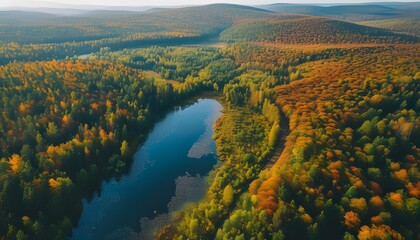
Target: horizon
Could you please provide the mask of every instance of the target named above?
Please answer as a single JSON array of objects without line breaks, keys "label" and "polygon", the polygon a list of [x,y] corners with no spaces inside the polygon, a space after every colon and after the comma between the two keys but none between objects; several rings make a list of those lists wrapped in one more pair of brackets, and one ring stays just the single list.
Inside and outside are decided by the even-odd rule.
[{"label": "horizon", "polygon": [[130,7],[128,6],[137,7],[170,7],[197,6],[213,4],[234,4],[252,6],[274,4],[291,4],[314,5],[329,5],[366,4],[373,3],[371,4],[386,3],[415,3],[420,1],[416,1],[380,0],[372,0],[370,1],[360,0],[355,1],[341,0],[336,1],[324,0],[314,2],[307,0],[283,1],[263,0],[265,1],[245,0],[230,0],[226,1],[210,0],[199,1],[181,0],[174,4],[167,0],[157,0],[152,4],[144,3],[133,0],[120,0],[117,5],[114,0],[95,0],[89,1],[77,0],[73,1],[69,0],[31,1],[33,0],[0,0],[0,8],[20,7],[25,8],[60,8],[83,7],[95,6],[100,7]]}]

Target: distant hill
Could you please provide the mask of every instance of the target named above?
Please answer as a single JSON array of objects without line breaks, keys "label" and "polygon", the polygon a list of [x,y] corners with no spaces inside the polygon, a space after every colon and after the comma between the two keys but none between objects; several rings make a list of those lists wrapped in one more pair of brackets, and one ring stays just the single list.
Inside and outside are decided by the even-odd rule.
[{"label": "distant hill", "polygon": [[257,7],[264,9],[281,13],[288,13],[303,14],[317,16],[327,17],[350,21],[362,21],[384,19],[400,17],[414,16],[418,15],[418,10],[420,10],[420,3],[375,3],[361,4],[339,5],[328,6],[304,4],[286,4],[281,3],[277,4],[263,5]]},{"label": "distant hill", "polygon": [[389,30],[400,33],[408,34],[420,37],[420,17],[418,18],[401,18],[391,19],[375,20],[369,21],[359,22],[359,24],[373,27],[381,28]]},{"label": "distant hill", "polygon": [[[69,4],[49,3],[47,2],[43,4],[36,4],[25,6],[20,6],[4,7],[0,6],[0,11],[15,11],[34,12],[47,13],[56,15],[69,16],[81,14],[88,12],[101,10],[116,11],[130,11],[141,12],[146,11],[157,7],[153,6],[112,6],[90,5],[75,5]],[[182,6],[176,6],[179,7],[184,7]]]},{"label": "distant hill", "polygon": [[199,29],[214,32],[219,32],[234,23],[232,22],[242,19],[253,19],[257,18],[262,19],[276,14],[267,10],[252,7],[230,4],[212,4],[207,6],[190,7],[175,9],[166,9],[145,14],[140,18],[152,18],[157,19],[165,24],[174,24],[179,27],[182,26],[188,29]]},{"label": "distant hill", "polygon": [[276,13],[268,10],[252,7],[240,5],[230,4],[210,4],[210,5],[191,7],[180,8],[174,9],[173,8],[169,9],[156,10],[151,13],[145,13],[143,17],[157,17],[161,18],[165,20],[174,20],[179,21],[183,19],[190,22],[195,21],[202,23],[223,22],[230,24],[235,20],[247,18],[259,18],[276,15]]},{"label": "distant hill", "polygon": [[56,17],[54,15],[45,13],[37,12],[30,12],[14,10],[12,11],[1,11],[0,9],[0,21],[2,25],[7,24],[14,24],[12,25],[21,24],[27,24],[32,22],[36,23],[37,22],[44,22]]},{"label": "distant hill", "polygon": [[420,10],[420,2],[380,2],[374,4],[381,4],[379,5],[391,7],[395,9],[407,11],[411,12],[415,12]]},{"label": "distant hill", "polygon": [[301,15],[284,15],[285,19],[267,19],[263,21],[246,21],[239,23],[224,31],[221,35],[221,39],[228,41],[258,41],[273,42],[293,44],[308,44],[331,43],[385,43],[408,42],[417,42],[419,38],[411,36],[398,34],[393,32],[377,28],[369,27],[342,21],[318,17],[314,17]]},{"label": "distant hill", "polygon": [[[37,12],[15,11],[0,11],[0,42],[17,42],[21,44],[36,43],[58,43],[92,41],[96,42],[87,42],[83,45],[105,46],[109,41],[114,44],[147,39],[178,38],[200,36],[215,37],[222,33],[221,38],[227,41],[238,40],[263,41],[293,43],[306,43],[389,42],[410,42],[417,41],[417,37],[402,35],[386,30],[349,23],[321,17],[307,16],[308,15],[322,15],[359,16],[358,20],[372,16],[394,19],[405,5],[340,5],[327,7],[314,5],[278,4],[266,5],[266,9],[232,4],[213,4],[202,6],[162,9],[156,8],[141,12],[117,10],[99,10],[84,12],[70,16],[57,15]],[[400,22],[398,31],[411,34],[418,30],[404,29],[404,22]],[[364,24],[378,27],[383,27],[370,22]],[[393,27],[384,27],[395,31]],[[282,14],[277,12],[285,12],[289,14]],[[290,14],[296,12],[300,14]]]}]

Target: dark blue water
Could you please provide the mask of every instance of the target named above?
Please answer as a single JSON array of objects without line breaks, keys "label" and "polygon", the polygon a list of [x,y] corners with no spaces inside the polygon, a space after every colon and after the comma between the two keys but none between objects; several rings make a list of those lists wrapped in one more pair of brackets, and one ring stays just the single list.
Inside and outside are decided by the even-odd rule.
[{"label": "dark blue water", "polygon": [[73,239],[82,240],[95,239],[104,239],[111,233],[119,229],[129,229],[135,232],[140,231],[139,219],[143,217],[152,218],[157,215],[168,211],[168,204],[175,193],[175,179],[181,176],[198,174],[205,175],[213,168],[217,161],[215,153],[215,144],[211,137],[213,132],[212,128],[215,121],[220,115],[221,105],[214,99],[200,99],[195,103],[186,107],[177,109],[167,115],[161,122],[157,123],[145,142],[141,145],[135,154],[130,173],[119,181],[114,180],[102,184],[102,190],[99,196],[95,196],[91,202],[84,201],[82,215],[79,222],[79,226],[73,230]]}]

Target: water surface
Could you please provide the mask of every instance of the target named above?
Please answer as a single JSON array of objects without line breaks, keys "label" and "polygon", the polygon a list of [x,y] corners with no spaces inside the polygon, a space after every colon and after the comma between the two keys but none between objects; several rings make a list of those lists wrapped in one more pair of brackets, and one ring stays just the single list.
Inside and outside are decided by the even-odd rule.
[{"label": "water surface", "polygon": [[[83,211],[78,226],[73,232],[73,239],[81,240],[100,239],[117,239],[123,237],[129,239],[136,239],[137,234],[140,230],[140,219],[148,218],[152,219],[168,212],[168,203],[173,211],[175,205],[179,206],[186,201],[196,201],[197,195],[206,191],[189,178],[198,174],[202,176],[207,174],[217,162],[216,149],[215,143],[212,139],[214,121],[220,116],[221,105],[214,99],[199,99],[198,101],[183,108],[178,108],[170,113],[160,122],[156,124],[144,143],[140,146],[135,154],[129,174],[123,177],[119,181],[113,180],[102,184],[100,195],[94,197],[91,202],[83,201]],[[185,197],[178,197],[177,203],[174,203],[175,191]],[[190,189],[182,186],[195,186]],[[188,179],[189,185],[184,179]]]}]

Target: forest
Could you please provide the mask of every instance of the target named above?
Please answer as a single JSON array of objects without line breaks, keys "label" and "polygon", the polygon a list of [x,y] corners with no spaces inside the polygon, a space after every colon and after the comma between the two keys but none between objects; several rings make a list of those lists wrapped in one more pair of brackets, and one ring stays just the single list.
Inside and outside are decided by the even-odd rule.
[{"label": "forest", "polygon": [[[97,11],[68,16],[19,11],[0,11],[0,146],[0,239],[70,239],[83,210],[82,199],[92,199],[100,190],[101,182],[126,175],[133,163],[133,155],[158,120],[174,107],[206,92],[213,92],[224,108],[222,115],[213,126],[219,164],[209,173],[207,190],[204,199],[170,215],[172,222],[154,232],[155,239],[362,239],[420,239],[420,233],[420,84],[420,45],[418,17],[413,14],[419,6],[414,3],[396,5],[390,4],[346,7],[306,7],[278,4],[252,7],[225,4],[163,9],[143,12]],[[215,46],[207,44],[215,39],[219,44]]]}]

